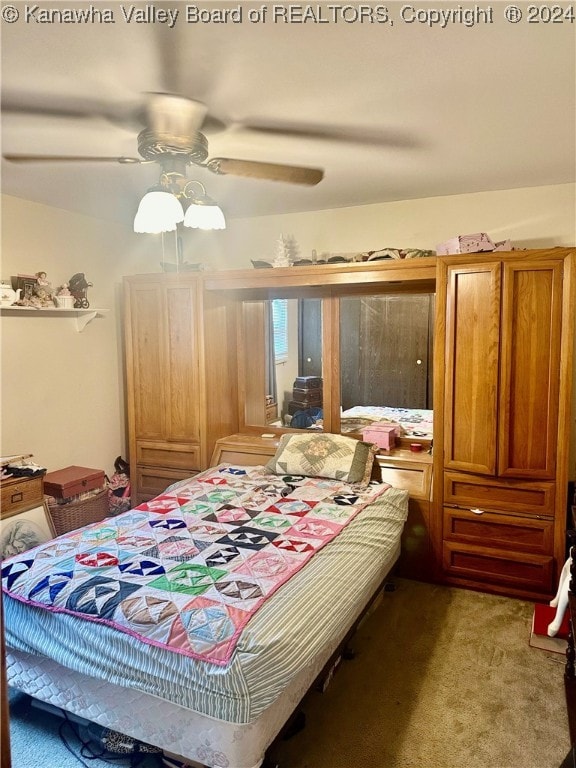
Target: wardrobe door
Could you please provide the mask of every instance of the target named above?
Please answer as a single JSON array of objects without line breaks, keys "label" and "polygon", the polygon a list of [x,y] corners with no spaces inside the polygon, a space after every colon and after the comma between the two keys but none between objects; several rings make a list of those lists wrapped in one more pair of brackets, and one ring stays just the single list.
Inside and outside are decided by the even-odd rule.
[{"label": "wardrobe door", "polygon": [[496,470],[499,345],[500,294],[501,263],[485,263],[477,265],[448,266],[447,277],[446,351],[444,436],[445,468],[469,472],[494,475]]},{"label": "wardrobe door", "polygon": [[561,326],[562,322],[561,308],[563,263],[559,261],[504,263],[503,270],[502,311],[501,326],[501,361],[498,472],[502,476],[550,479],[555,478],[557,443]]},{"label": "wardrobe door", "polygon": [[129,290],[129,304],[130,318],[128,348],[132,353],[128,370],[129,380],[129,391],[133,398],[134,435],[138,439],[159,440],[164,439],[166,432],[166,417],[168,397],[167,388],[167,380],[158,373],[165,370],[164,329],[164,299],[162,287],[157,283],[146,282],[141,284],[131,284]]},{"label": "wardrobe door", "polygon": [[196,283],[190,284],[166,286],[164,295],[166,324],[164,340],[165,350],[165,367],[158,374],[166,379],[168,396],[166,404],[166,440],[196,442],[200,441],[199,414],[200,402],[198,337],[197,330],[198,300],[197,293],[198,287]]},{"label": "wardrobe door", "polygon": [[199,441],[198,393],[199,389],[197,335],[195,325],[196,285],[163,285],[160,281],[136,283],[130,286],[131,374],[133,381],[134,415],[134,431],[136,439],[179,441]]},{"label": "wardrobe door", "polygon": [[136,504],[152,498],[173,482],[193,474],[202,468],[203,450],[201,443],[200,414],[202,391],[200,386],[198,314],[199,310],[198,281],[162,275],[154,279],[150,276],[126,278],[126,367],[130,462],[133,470],[133,499]]}]

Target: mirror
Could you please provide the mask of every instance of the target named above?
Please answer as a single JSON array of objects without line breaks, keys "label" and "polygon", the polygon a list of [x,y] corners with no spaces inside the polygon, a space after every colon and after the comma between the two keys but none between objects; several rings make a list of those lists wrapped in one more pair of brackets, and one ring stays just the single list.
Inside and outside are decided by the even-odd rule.
[{"label": "mirror", "polygon": [[401,294],[346,297],[340,298],[340,373],[341,395],[341,433],[358,432],[374,422],[389,422],[400,425],[400,436],[432,439],[432,372],[434,316],[434,294]]},{"label": "mirror", "polygon": [[240,385],[240,396],[244,406],[245,425],[261,427],[288,427],[300,429],[323,429],[324,419],[328,427],[346,433],[361,433],[362,429],[376,421],[391,422],[400,426],[400,436],[424,440],[432,440],[432,370],[435,297],[432,293],[403,293],[347,296],[339,298],[340,350],[329,350],[331,371],[340,372],[340,424],[332,423],[337,414],[325,414],[323,356],[327,351],[322,349],[323,298],[243,301]]},{"label": "mirror", "polygon": [[241,356],[240,396],[244,401],[245,425],[260,426],[322,429],[322,312],[320,299],[274,299],[262,301],[244,301],[242,307],[242,324],[243,352]]}]

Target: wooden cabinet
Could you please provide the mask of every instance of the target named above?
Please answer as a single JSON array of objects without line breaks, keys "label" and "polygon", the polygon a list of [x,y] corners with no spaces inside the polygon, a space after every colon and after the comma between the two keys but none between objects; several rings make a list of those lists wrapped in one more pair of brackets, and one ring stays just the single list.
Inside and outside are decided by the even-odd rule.
[{"label": "wooden cabinet", "polygon": [[278,407],[277,403],[273,402],[271,403],[266,403],[266,414],[265,418],[266,420],[266,424],[269,424],[278,421]]},{"label": "wooden cabinet", "polygon": [[397,488],[401,488],[409,491],[409,501],[408,516],[402,535],[401,552],[397,568],[398,574],[406,578],[428,581],[433,573],[433,552],[430,541],[432,482],[432,458],[427,452],[413,453],[408,450],[400,448],[378,454],[376,458],[380,468],[382,480]]},{"label": "wooden cabinet", "polygon": [[274,455],[279,445],[279,435],[264,438],[260,436],[243,434],[233,434],[216,441],[212,457],[211,464],[215,466],[221,463],[228,463],[249,466],[265,465]]},{"label": "wooden cabinet", "polygon": [[[410,489],[410,513],[403,542],[406,575],[532,599],[551,598],[565,557],[566,506],[574,337],[576,248],[554,249],[480,254],[371,263],[198,273],[148,275],[126,278],[126,343],[130,453],[137,502],[149,498],[172,482],[207,467],[216,441],[232,434],[235,439],[219,444],[220,460],[233,462],[246,453],[257,460],[275,450],[270,442],[251,449],[236,433],[244,432],[248,441],[266,431],[280,435],[283,429],[267,424],[264,360],[264,328],[261,310],[253,303],[270,298],[304,298],[322,302],[323,404],[325,430],[338,431],[341,425],[341,352],[340,303],[345,297],[436,293],[433,361],[434,445],[432,465],[414,454],[395,464],[392,455],[383,454],[378,461],[393,483]],[[379,343],[375,333],[368,348]]]},{"label": "wooden cabinet", "polygon": [[58,534],[52,519],[48,505],[45,500],[43,484],[44,474],[4,478],[0,483],[0,539],[2,543],[0,550],[0,560],[19,553],[50,540]]},{"label": "wooden cabinet", "polygon": [[556,579],[564,559],[566,517],[565,506],[570,425],[567,416],[570,402],[574,319],[574,250],[556,249],[547,251],[440,258],[437,284],[439,303],[437,346],[442,374],[437,380],[435,422],[438,426],[435,470],[440,481],[437,491],[437,551],[442,554],[441,575],[445,581],[531,598],[543,598],[554,593]]},{"label": "wooden cabinet", "polygon": [[183,440],[199,443],[199,404],[197,399],[199,371],[196,313],[198,308],[197,284],[185,285],[164,285],[160,283],[131,283],[130,288],[132,367],[134,406],[134,426],[140,454],[147,447],[139,441],[158,441]]},{"label": "wooden cabinet", "polygon": [[14,477],[3,480],[0,484],[0,509],[3,517],[7,517],[13,514],[30,509],[43,504],[44,500],[43,479],[43,475],[31,476]]},{"label": "wooden cabinet", "polygon": [[469,266],[447,265],[446,347],[447,355],[445,401],[445,464],[447,468],[492,475],[554,479],[555,473],[558,415],[559,366],[562,314],[563,260],[550,260],[542,262],[507,263],[498,261]]},{"label": "wooden cabinet", "polygon": [[206,468],[216,439],[237,429],[236,308],[224,295],[204,294],[201,276],[183,273],[125,277],[126,368],[130,459],[134,502],[139,503],[159,493],[172,483]]}]

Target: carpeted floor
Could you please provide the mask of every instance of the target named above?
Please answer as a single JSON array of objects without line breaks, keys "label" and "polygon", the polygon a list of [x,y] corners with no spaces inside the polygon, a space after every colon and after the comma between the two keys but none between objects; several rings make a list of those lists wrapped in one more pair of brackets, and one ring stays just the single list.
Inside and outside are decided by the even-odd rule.
[{"label": "carpeted floor", "polygon": [[492,768],[559,768],[570,748],[563,684],[564,656],[529,647],[533,607],[532,603],[397,579],[397,591],[385,594],[380,606],[361,626],[352,645],[357,652],[355,660],[343,662],[325,694],[312,693],[305,704],[306,728],[272,752],[283,768]]},{"label": "carpeted floor", "polygon": [[[559,768],[570,749],[563,688],[563,656],[528,646],[533,608],[532,603],[398,579],[396,592],[384,593],[381,604],[363,623],[352,644],[357,657],[342,663],[325,694],[312,692],[305,701],[306,727],[287,741],[279,742],[270,755],[283,768]],[[63,745],[58,733],[61,720],[30,709],[21,695],[13,698],[11,713],[13,768],[75,768],[82,763],[101,768],[111,763],[86,759],[79,761]],[[142,768],[154,768],[158,763],[150,756]],[[130,759],[112,763],[130,767]]]}]

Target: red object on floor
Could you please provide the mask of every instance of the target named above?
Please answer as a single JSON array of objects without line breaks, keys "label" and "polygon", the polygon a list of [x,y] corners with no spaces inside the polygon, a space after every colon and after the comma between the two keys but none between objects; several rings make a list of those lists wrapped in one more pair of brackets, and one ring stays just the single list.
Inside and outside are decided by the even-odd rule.
[{"label": "red object on floor", "polygon": [[[548,626],[554,619],[556,615],[556,608],[550,606],[546,604],[537,603],[534,607],[533,630],[534,634],[538,635],[547,636],[547,630]],[[567,639],[569,627],[568,624],[569,620],[568,611],[566,610],[561,626],[555,637],[562,639]]]}]

